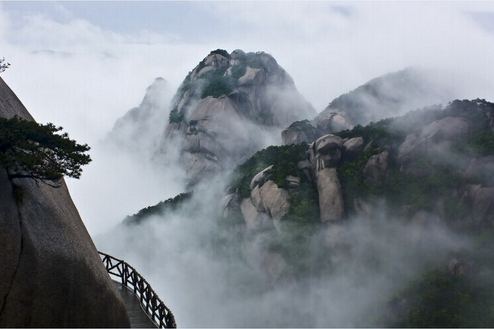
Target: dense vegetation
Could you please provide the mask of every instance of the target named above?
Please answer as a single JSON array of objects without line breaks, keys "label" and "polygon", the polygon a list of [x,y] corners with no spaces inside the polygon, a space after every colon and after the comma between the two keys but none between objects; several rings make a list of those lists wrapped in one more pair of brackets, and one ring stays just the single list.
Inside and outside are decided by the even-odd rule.
[{"label": "dense vegetation", "polygon": [[123,223],[128,225],[135,224],[140,224],[148,218],[152,216],[163,216],[167,212],[177,210],[184,202],[188,200],[192,197],[192,192],[186,193],[181,193],[174,197],[158,203],[158,204],[144,208],[139,211],[134,215],[128,216],[124,219]]},{"label": "dense vegetation", "polygon": [[381,320],[380,325],[399,327],[494,327],[494,283],[491,278],[494,273],[494,233],[491,229],[475,234],[475,244],[469,249],[450,256],[456,260],[455,269],[438,267],[428,271],[416,279],[411,281],[407,286],[394,296],[390,302],[391,313]]}]

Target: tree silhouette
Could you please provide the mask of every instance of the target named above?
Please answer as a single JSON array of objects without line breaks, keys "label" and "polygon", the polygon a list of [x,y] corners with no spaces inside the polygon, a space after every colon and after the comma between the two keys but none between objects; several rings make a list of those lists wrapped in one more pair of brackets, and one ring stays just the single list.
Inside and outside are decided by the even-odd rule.
[{"label": "tree silhouette", "polygon": [[0,58],[0,73],[4,72],[9,66],[10,68],[10,63],[6,62],[4,56],[1,60]]},{"label": "tree silhouette", "polygon": [[29,178],[34,179],[36,183],[41,182],[54,187],[59,187],[63,176],[78,178],[82,175],[82,166],[88,164],[91,160],[89,155],[84,153],[90,149],[87,144],[81,145],[70,139],[67,133],[60,133],[63,127],[56,127],[51,123],[44,125],[31,121],[27,121],[16,116],[10,119],[0,118],[0,163],[7,171],[9,178]]}]

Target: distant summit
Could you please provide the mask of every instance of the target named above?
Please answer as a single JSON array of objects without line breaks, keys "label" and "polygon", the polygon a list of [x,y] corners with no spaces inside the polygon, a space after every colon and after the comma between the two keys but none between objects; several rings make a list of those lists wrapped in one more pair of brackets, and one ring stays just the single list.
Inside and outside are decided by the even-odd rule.
[{"label": "distant summit", "polygon": [[258,150],[271,144],[280,144],[280,131],[292,122],[316,116],[316,111],[298,92],[292,78],[276,61],[272,56],[264,52],[246,53],[241,50],[235,50],[231,54],[224,50],[218,49],[211,52],[190,72],[182,83],[172,101],[171,110],[165,133],[165,142],[180,146],[181,150],[180,161],[185,167],[190,184],[195,184],[200,178],[208,173],[214,173],[226,168],[232,168]]},{"label": "distant summit", "polygon": [[328,118],[335,113],[343,115],[349,125],[365,125],[371,122],[376,122],[382,119],[402,115],[408,111],[434,104],[446,103],[450,101],[454,98],[450,91],[445,87],[435,82],[434,73],[416,68],[407,68],[397,72],[389,73],[385,75],[371,80],[355,89],[332,100],[328,106],[321,112],[315,120],[318,127],[326,132],[329,123]]},{"label": "distant summit", "polygon": [[448,84],[440,83],[437,72],[414,68],[407,68],[402,70],[384,75],[371,80],[351,91],[341,95],[330,102],[328,106],[309,123],[304,121],[294,122],[282,132],[283,145],[296,144],[303,142],[311,142],[328,133],[334,133],[351,128],[357,125],[366,125],[372,122],[376,122],[382,119],[403,115],[409,111],[435,104],[444,104],[454,99],[455,95]]},{"label": "distant summit", "polygon": [[169,83],[164,79],[159,77],[146,89],[146,93],[140,105],[131,109],[123,116],[116,121],[112,130],[106,137],[106,141],[132,152],[152,152],[156,150],[158,146],[160,137],[162,136],[165,125],[171,99],[173,93]]}]

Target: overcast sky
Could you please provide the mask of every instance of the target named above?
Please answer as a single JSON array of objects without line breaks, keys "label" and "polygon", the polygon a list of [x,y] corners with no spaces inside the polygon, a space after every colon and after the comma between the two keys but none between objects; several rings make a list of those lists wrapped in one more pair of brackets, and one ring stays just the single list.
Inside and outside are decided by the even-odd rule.
[{"label": "overcast sky", "polygon": [[[1,76],[20,98],[38,122],[52,122],[65,128],[72,138],[90,145],[103,137],[112,127],[116,119],[141,102],[146,89],[156,77],[164,77],[175,89],[190,70],[212,50],[222,48],[230,52],[238,48],[248,51],[264,51],[274,56],[278,62],[293,78],[298,89],[319,112],[335,97],[354,88],[375,77],[410,66],[422,66],[447,70],[453,83],[458,84],[462,98],[484,98],[494,102],[494,2],[329,2],[325,1],[309,2],[260,1],[252,2],[109,2],[0,2],[0,57],[5,57],[12,65]],[[80,190],[74,198],[80,210],[91,206]],[[90,233],[99,233],[102,227],[89,216],[85,220]],[[158,200],[173,196],[164,194]],[[86,194],[98,194],[87,190]]]}]

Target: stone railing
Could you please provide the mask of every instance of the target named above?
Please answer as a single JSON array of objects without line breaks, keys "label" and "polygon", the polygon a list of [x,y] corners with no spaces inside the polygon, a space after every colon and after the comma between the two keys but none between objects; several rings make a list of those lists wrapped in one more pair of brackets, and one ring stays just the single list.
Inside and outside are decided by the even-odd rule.
[{"label": "stone railing", "polygon": [[174,316],[170,309],[164,304],[149,284],[134,268],[124,261],[107,254],[99,252],[103,262],[111,278],[115,281],[119,282],[131,290],[139,300],[143,310],[156,325],[160,328],[176,328],[176,324]]}]

